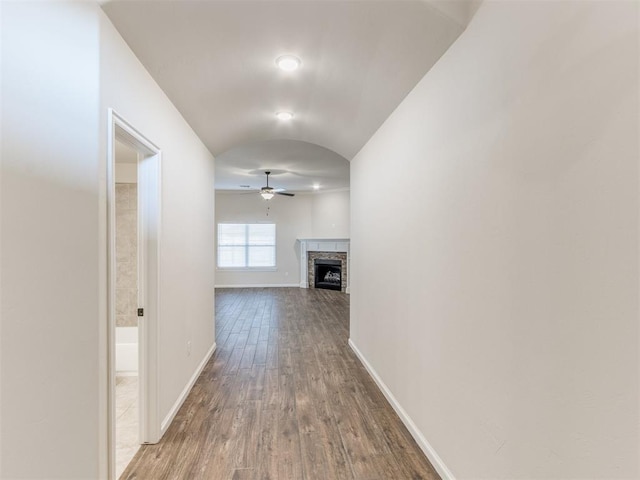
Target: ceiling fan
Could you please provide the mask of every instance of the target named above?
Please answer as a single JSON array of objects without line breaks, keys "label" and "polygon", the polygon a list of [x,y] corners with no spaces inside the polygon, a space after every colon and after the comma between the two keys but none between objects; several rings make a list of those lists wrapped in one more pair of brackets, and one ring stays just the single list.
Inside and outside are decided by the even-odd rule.
[{"label": "ceiling fan", "polygon": [[269,171],[265,171],[267,179],[267,185],[261,188],[260,194],[265,200],[269,200],[273,198],[274,194],[292,197],[296,194],[288,193],[284,192],[283,189],[276,189],[269,186],[269,175],[272,173]]}]

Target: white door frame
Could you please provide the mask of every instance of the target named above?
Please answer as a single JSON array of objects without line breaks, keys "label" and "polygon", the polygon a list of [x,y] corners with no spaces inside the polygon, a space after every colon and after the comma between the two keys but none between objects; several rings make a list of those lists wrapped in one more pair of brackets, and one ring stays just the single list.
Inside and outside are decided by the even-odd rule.
[{"label": "white door frame", "polygon": [[108,375],[108,441],[108,478],[113,480],[115,475],[115,331],[116,324],[115,303],[116,278],[115,241],[115,139],[130,146],[138,153],[138,308],[144,308],[144,316],[139,317],[139,381],[140,443],[157,443],[161,436],[158,402],[159,383],[158,354],[159,324],[159,278],[160,226],[161,150],[113,110],[108,109],[107,169],[107,291],[108,333],[107,337]]}]

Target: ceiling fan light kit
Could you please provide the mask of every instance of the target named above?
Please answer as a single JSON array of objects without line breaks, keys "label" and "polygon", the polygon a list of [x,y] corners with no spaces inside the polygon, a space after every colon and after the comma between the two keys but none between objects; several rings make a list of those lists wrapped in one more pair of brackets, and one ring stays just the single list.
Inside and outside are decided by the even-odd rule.
[{"label": "ceiling fan light kit", "polygon": [[263,199],[268,201],[273,198],[275,194],[280,195],[292,197],[296,195],[295,194],[283,192],[281,189],[275,189],[269,186],[269,175],[272,173],[269,171],[264,171],[267,178],[267,182],[266,186],[262,187],[259,193]]}]

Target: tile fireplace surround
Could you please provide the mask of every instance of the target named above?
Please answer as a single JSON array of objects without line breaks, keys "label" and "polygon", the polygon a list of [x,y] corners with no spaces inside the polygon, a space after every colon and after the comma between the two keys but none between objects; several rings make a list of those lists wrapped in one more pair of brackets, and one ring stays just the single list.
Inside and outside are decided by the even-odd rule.
[{"label": "tile fireplace surround", "polygon": [[298,239],[300,255],[300,288],[313,288],[313,273],[314,264],[313,260],[317,258],[342,260],[342,274],[343,278],[342,291],[346,293],[350,293],[350,279],[349,270],[350,256],[349,251],[350,243],[350,239]]}]

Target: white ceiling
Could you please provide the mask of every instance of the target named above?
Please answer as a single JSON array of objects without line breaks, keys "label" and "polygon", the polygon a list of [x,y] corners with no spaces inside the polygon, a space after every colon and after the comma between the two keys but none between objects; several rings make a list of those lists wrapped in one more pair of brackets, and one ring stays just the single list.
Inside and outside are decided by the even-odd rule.
[{"label": "white ceiling", "polygon": [[[104,10],[134,52],[216,158],[216,189],[240,189],[242,184],[262,185],[264,169],[289,172],[273,176],[274,184],[290,190],[308,190],[314,181],[333,189],[348,185],[348,163],[407,94],[432,66],[462,31],[469,12],[468,1],[443,0],[423,1],[398,0],[344,1],[242,1],[180,1],[114,0],[103,3]],[[275,65],[275,58],[286,53],[297,55],[304,65],[296,72],[282,72]],[[280,110],[291,110],[296,117],[288,123],[276,120],[275,112]]]},{"label": "white ceiling", "polygon": [[216,185],[218,189],[227,190],[245,189],[248,184],[252,190],[264,186],[266,181],[265,171],[271,171],[270,186],[286,189],[288,191],[309,191],[315,183],[323,190],[345,189],[349,187],[349,164],[342,156],[321,146],[295,140],[267,140],[243,145],[231,149],[216,159]]}]

